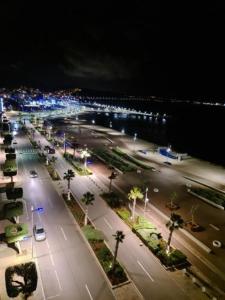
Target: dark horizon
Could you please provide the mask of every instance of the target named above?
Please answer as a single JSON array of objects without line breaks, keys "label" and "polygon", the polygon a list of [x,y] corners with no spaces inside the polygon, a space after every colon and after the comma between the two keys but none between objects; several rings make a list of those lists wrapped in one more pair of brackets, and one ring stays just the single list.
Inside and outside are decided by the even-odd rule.
[{"label": "dark horizon", "polygon": [[[0,27],[1,40],[0,55],[0,87],[13,87],[23,85],[41,89],[54,90],[78,87],[95,90],[138,95],[145,95],[164,94],[174,95],[194,93],[201,94],[219,94],[223,85],[223,76],[219,75],[219,70],[223,70],[223,54],[220,47],[216,47],[216,55],[214,44],[209,42],[211,36],[215,37],[212,25],[208,31],[207,21],[213,22],[217,26],[221,19],[222,7],[201,7],[201,15],[197,11],[185,10],[186,17],[184,13],[176,14],[172,7],[167,7],[153,1],[143,2],[135,1],[118,5],[111,1],[100,5],[95,3],[83,4],[79,2],[74,4],[63,3],[51,5],[38,3],[34,5],[24,0],[17,3],[0,3],[1,12]],[[206,32],[199,30],[199,24],[204,24]],[[199,17],[204,17],[201,23]],[[217,31],[219,33],[219,25]]]}]

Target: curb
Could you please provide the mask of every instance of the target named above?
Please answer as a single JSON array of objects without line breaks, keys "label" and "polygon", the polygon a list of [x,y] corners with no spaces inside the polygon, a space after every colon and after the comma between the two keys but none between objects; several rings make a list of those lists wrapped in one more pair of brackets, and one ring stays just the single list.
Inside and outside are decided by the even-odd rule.
[{"label": "curb", "polygon": [[207,187],[214,190],[219,192],[223,194],[225,194],[225,191],[222,190],[211,186],[201,182],[197,180],[187,176],[183,176],[184,178],[197,183]]},{"label": "curb", "polygon": [[193,195],[202,200],[210,205],[222,210],[224,210],[225,208],[223,206],[216,204],[209,200],[199,195],[192,191],[190,190],[192,189],[187,189],[187,192]]}]

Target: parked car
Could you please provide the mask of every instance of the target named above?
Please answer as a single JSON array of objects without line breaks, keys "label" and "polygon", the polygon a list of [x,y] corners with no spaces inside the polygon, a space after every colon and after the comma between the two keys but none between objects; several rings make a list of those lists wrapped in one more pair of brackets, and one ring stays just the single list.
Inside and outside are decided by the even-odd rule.
[{"label": "parked car", "polygon": [[46,233],[42,225],[38,224],[40,225],[34,225],[33,230],[34,236],[36,241],[42,241],[46,239]]},{"label": "parked car", "polygon": [[30,170],[30,177],[32,178],[36,178],[38,175],[36,171],[34,170]]}]

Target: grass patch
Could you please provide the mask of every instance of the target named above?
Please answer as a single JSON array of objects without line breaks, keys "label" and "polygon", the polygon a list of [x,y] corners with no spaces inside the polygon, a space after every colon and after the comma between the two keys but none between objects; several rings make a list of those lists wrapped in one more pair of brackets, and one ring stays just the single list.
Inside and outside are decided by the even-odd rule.
[{"label": "grass patch", "polygon": [[17,241],[21,241],[28,233],[28,225],[26,224],[12,224],[14,225],[9,225],[5,227],[5,234],[6,242],[9,243],[13,243]]},{"label": "grass patch", "polygon": [[93,150],[94,153],[95,154],[103,159],[107,164],[111,165],[116,168],[123,172],[128,172],[137,170],[136,169],[136,167],[123,160],[123,159],[116,154],[107,150],[103,149],[97,149]]},{"label": "grass patch", "polygon": [[92,226],[91,225],[87,225],[82,227],[82,230],[85,236],[88,241],[101,241],[101,243],[104,239],[103,235],[101,231],[96,229]]},{"label": "grass patch", "polygon": [[225,209],[225,195],[223,193],[217,192],[217,191],[205,188],[192,188],[191,191],[192,191],[198,195],[201,196],[214,203],[223,206]]},{"label": "grass patch", "polygon": [[67,199],[67,194],[63,194],[63,199],[65,200],[66,204],[70,210],[80,227],[82,227],[84,223],[84,219],[85,215],[84,211],[82,210],[80,206],[74,198],[72,194],[71,196],[71,200],[69,202]]},{"label": "grass patch", "polygon": [[47,170],[53,181],[57,181],[62,179],[60,177],[59,175],[55,169],[51,164],[47,165],[46,166]]},{"label": "grass patch", "polygon": [[124,152],[118,147],[117,147],[112,150],[112,151],[121,157],[134,164],[138,167],[140,167],[144,169],[152,169],[151,167],[134,158],[130,156]]},{"label": "grass patch", "polygon": [[72,155],[68,153],[64,153],[63,155],[66,160],[71,164],[78,175],[82,176],[86,176],[91,175],[93,174],[91,170],[89,168],[85,168],[80,162],[76,161],[73,159],[73,155]]}]

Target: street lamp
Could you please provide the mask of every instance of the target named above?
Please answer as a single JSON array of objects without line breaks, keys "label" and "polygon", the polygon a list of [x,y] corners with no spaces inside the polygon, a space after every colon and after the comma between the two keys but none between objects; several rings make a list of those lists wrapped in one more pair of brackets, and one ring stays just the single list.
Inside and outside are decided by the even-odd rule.
[{"label": "street lamp", "polygon": [[148,187],[146,187],[145,193],[144,206],[144,214],[146,211],[146,207],[149,200],[148,197],[147,192],[148,194]]},{"label": "street lamp", "polygon": [[134,152],[135,150],[135,143],[137,139],[137,133],[135,133],[133,138],[134,142]]},{"label": "street lamp", "polygon": [[93,124],[95,124],[95,120],[93,118],[92,123]]},{"label": "street lamp", "polygon": [[64,131],[63,138],[64,151],[64,155],[66,152],[66,136]]}]

